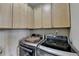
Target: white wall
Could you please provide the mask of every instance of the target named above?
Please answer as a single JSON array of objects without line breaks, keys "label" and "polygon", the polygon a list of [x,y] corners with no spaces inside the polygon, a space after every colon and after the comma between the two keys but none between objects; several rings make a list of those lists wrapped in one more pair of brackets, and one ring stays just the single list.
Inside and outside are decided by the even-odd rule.
[{"label": "white wall", "polygon": [[29,34],[30,36],[30,30],[0,30],[0,46],[3,50],[3,55],[8,56],[6,55],[15,56],[17,55],[17,51],[18,41],[24,37],[28,36]]},{"label": "white wall", "polygon": [[42,34],[49,34],[50,33],[55,34],[56,30],[58,32],[57,35],[59,35],[68,36],[69,34],[69,29],[36,29],[38,30],[33,30],[32,29],[31,34],[33,33]]},{"label": "white wall", "polygon": [[1,47],[3,51],[2,55],[7,55],[8,53],[8,44],[9,32],[8,30],[0,30],[0,47]]},{"label": "white wall", "polygon": [[9,41],[9,45],[8,45],[10,50],[9,51],[10,54],[8,55],[12,56],[16,56],[17,54],[17,48],[19,41],[20,40],[24,37],[29,36],[30,35],[30,31],[28,30],[11,30],[10,36],[9,39],[10,37]]},{"label": "white wall", "polygon": [[73,44],[78,51],[79,49],[79,3],[72,3],[74,4],[70,4],[71,10],[71,29],[70,38]]}]

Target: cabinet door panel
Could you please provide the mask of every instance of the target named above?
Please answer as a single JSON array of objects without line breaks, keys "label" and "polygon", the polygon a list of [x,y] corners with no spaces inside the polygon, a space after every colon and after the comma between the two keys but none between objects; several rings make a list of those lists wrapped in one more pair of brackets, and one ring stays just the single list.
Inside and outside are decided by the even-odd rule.
[{"label": "cabinet door panel", "polygon": [[42,8],[40,7],[38,7],[34,9],[34,28],[42,28]]},{"label": "cabinet door panel", "polygon": [[42,24],[43,28],[51,28],[52,25],[51,20],[51,4],[45,4],[44,6],[43,4],[42,11]]},{"label": "cabinet door panel", "polygon": [[52,4],[55,5],[51,7],[53,8],[52,11],[52,15],[53,13],[52,17],[54,18],[52,18],[53,22],[53,26],[56,27],[70,27],[70,23],[69,14],[69,4],[64,3],[60,4],[62,3],[58,3],[56,4]]},{"label": "cabinet door panel", "polygon": [[27,8],[27,28],[33,28],[33,10],[29,5]]},{"label": "cabinet door panel", "polygon": [[3,3],[1,4],[0,5],[0,28],[12,28],[12,5],[11,4]]},{"label": "cabinet door panel", "polygon": [[[27,18],[26,20],[27,16],[26,17],[24,16],[28,13],[26,11],[28,10],[24,8],[27,8],[27,5],[23,4],[13,4],[13,28],[26,28],[27,26],[27,22],[26,24],[27,20]],[[25,14],[25,12],[26,12],[26,13]]]}]

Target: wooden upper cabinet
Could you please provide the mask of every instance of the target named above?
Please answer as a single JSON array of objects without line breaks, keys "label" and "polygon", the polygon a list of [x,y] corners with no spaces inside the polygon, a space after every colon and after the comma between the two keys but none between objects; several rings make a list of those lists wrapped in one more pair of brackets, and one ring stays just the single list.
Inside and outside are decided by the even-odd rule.
[{"label": "wooden upper cabinet", "polygon": [[42,6],[42,24],[43,28],[51,28],[52,27],[51,23],[52,25],[51,20],[51,4],[46,4]]},{"label": "wooden upper cabinet", "polygon": [[31,7],[29,6],[27,5],[29,4],[24,4],[22,3],[18,4],[20,3],[16,4],[13,4],[13,28],[32,28],[33,26],[33,11]]},{"label": "wooden upper cabinet", "polygon": [[34,8],[34,28],[42,28],[42,10],[41,6],[37,6],[39,7]]},{"label": "wooden upper cabinet", "polygon": [[[19,4],[19,3],[16,4],[17,3],[13,4],[13,28],[26,28],[27,26],[27,4],[21,4],[23,3]],[[25,10],[25,8],[26,8],[26,9]],[[26,13],[25,14],[25,12],[26,12]],[[25,15],[26,15],[26,16],[25,17]]]},{"label": "wooden upper cabinet", "polygon": [[12,5],[10,4],[5,3],[1,3],[0,6],[0,28],[12,28]]},{"label": "wooden upper cabinet", "polygon": [[34,19],[33,13],[33,9],[29,6],[27,8],[27,28],[33,28],[34,24],[33,18]]},{"label": "wooden upper cabinet", "polygon": [[52,21],[53,27],[70,27],[70,21],[69,16],[70,18],[69,13],[69,4],[65,3],[55,3],[57,4],[52,4],[52,19],[53,23]]},{"label": "wooden upper cabinet", "polygon": [[48,28],[63,27],[70,27],[70,20],[69,16],[70,18],[69,11],[69,4],[65,3],[57,3],[51,4],[47,3],[49,4],[44,4],[37,7],[33,9],[32,10],[32,6],[31,8],[28,4],[21,3],[17,3],[13,4],[2,3],[1,5],[0,3],[0,28],[12,28],[13,25],[13,28]]}]

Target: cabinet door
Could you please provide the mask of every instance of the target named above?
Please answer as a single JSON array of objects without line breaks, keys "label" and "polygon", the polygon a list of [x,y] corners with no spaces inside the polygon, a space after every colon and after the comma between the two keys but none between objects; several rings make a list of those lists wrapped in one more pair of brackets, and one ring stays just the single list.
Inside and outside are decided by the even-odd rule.
[{"label": "cabinet door", "polygon": [[56,27],[70,27],[70,21],[69,16],[70,18],[69,13],[69,4],[65,3],[56,3],[58,4],[53,4],[52,6],[53,10],[52,8],[52,15],[53,13],[52,17],[54,18],[52,18],[53,22],[53,26]]},{"label": "cabinet door", "polygon": [[27,4],[22,4],[24,3],[18,4],[20,3],[16,4],[13,4],[13,28],[26,28],[27,26]]},{"label": "cabinet door", "polygon": [[33,23],[34,25],[33,18],[34,20],[33,15],[33,10],[29,5],[27,8],[27,28],[33,28]]},{"label": "cabinet door", "polygon": [[34,9],[34,28],[42,28],[42,11],[41,13],[42,9],[40,6]]},{"label": "cabinet door", "polygon": [[12,28],[12,5],[10,4],[5,3],[1,3],[0,6],[0,28]]},{"label": "cabinet door", "polygon": [[51,28],[52,24],[51,26],[52,22],[51,24],[51,4],[46,4],[42,6],[42,24],[43,28]]}]

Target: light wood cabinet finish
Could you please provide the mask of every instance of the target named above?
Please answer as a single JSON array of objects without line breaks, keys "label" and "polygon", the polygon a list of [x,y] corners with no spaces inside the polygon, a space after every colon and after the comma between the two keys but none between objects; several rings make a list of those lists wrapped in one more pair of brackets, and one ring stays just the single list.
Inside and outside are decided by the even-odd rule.
[{"label": "light wood cabinet finish", "polygon": [[39,7],[35,8],[34,11],[34,28],[42,28],[42,9],[40,5]]},{"label": "light wood cabinet finish", "polygon": [[[13,4],[13,28],[26,28],[27,26],[27,5],[23,4],[18,4],[20,3],[16,4]],[[25,10],[25,8],[26,8],[26,9]],[[25,15],[26,15],[26,16],[25,17]]]},{"label": "light wood cabinet finish", "polygon": [[28,4],[22,4],[24,3],[20,4],[22,3],[18,4],[13,4],[13,28],[32,28],[33,26],[33,12],[32,8],[27,5]]},{"label": "light wood cabinet finish", "polygon": [[27,28],[33,28],[34,26],[34,21],[33,10],[29,5],[27,8]]},{"label": "light wood cabinet finish", "polygon": [[70,18],[69,11],[69,4],[65,3],[55,3],[57,4],[52,4],[52,9],[53,7],[52,12],[52,19],[53,23],[52,21],[53,27],[70,27],[70,21],[69,16]]},{"label": "light wood cabinet finish", "polygon": [[[27,5],[29,4],[19,3],[21,4],[17,3],[13,4],[2,3],[1,5],[0,3],[0,28],[57,28],[66,27],[70,27],[70,21],[69,8],[69,4],[65,3],[55,3],[51,5],[52,4],[46,4],[40,5],[40,6],[33,9],[29,6]],[[13,9],[12,7],[13,5]]]},{"label": "light wood cabinet finish", "polygon": [[5,3],[1,3],[0,6],[0,28],[12,28],[12,5],[10,4]]},{"label": "light wood cabinet finish", "polygon": [[51,4],[46,4],[42,6],[42,24],[43,28],[51,28],[52,27],[51,18]]}]

